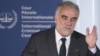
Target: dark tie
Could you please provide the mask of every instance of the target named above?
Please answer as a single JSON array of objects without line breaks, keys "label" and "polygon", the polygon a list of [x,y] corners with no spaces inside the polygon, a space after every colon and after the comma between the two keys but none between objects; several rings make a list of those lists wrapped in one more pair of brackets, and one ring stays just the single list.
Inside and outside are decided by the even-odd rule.
[{"label": "dark tie", "polygon": [[66,48],[65,43],[66,39],[64,38],[61,39],[62,42],[62,46],[61,44],[59,56],[66,56]]}]

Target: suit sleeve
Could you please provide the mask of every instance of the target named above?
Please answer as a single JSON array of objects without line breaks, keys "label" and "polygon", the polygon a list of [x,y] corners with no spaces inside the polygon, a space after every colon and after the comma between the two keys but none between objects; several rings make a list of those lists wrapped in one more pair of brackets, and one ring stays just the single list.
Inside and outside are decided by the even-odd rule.
[{"label": "suit sleeve", "polygon": [[97,46],[97,51],[95,55],[96,56],[100,56],[100,50]]},{"label": "suit sleeve", "polygon": [[96,47],[97,50],[95,54],[93,54],[89,49],[89,53],[88,56],[100,56],[100,51],[98,47]]},{"label": "suit sleeve", "polygon": [[32,35],[27,45],[21,55],[22,56],[37,56],[37,53],[36,48],[37,50],[36,45],[35,36]]}]

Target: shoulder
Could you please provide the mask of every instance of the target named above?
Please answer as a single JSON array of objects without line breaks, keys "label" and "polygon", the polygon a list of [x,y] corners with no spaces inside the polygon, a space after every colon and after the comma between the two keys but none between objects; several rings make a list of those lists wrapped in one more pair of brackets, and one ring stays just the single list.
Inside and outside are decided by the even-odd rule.
[{"label": "shoulder", "polygon": [[76,31],[75,30],[72,34],[72,38],[76,39],[79,44],[81,45],[81,43],[83,47],[84,46],[86,45],[87,47],[87,44],[85,40],[85,35]]},{"label": "shoulder", "polygon": [[32,34],[31,38],[41,38],[42,37],[43,38],[49,35],[50,34],[54,33],[55,29],[54,27],[43,31],[42,31]]},{"label": "shoulder", "polygon": [[72,36],[74,36],[76,38],[85,38],[85,35],[79,32],[75,31],[73,31]]}]

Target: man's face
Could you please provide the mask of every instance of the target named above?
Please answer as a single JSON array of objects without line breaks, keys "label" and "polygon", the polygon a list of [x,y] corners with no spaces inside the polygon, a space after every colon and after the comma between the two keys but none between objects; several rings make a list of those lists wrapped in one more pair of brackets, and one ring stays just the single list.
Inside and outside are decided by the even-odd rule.
[{"label": "man's face", "polygon": [[56,29],[63,37],[69,36],[73,31],[77,21],[79,13],[78,12],[75,8],[67,7],[63,7],[59,9],[58,14],[55,15],[55,19]]}]

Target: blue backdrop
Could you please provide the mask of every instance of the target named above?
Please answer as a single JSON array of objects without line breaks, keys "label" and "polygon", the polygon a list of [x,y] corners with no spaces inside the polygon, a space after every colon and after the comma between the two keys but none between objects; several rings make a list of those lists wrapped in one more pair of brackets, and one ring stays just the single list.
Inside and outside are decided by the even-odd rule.
[{"label": "blue backdrop", "polygon": [[20,55],[28,41],[32,33],[34,34],[34,33],[45,30],[45,29],[52,28],[50,27],[54,26],[53,17],[56,5],[58,5],[56,4],[60,2],[63,0],[0,0],[0,56],[20,56]]}]

